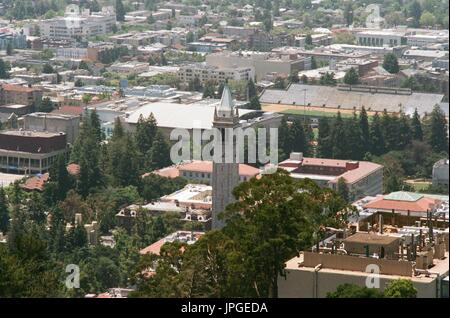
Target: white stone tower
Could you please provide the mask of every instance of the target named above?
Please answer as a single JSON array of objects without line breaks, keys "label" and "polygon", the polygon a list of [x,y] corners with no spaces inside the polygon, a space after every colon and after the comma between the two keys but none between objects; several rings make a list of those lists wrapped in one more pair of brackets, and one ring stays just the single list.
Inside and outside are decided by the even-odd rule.
[{"label": "white stone tower", "polygon": [[[220,130],[221,134],[222,142],[216,141],[214,149],[222,148],[222,157],[220,163],[216,158],[213,163],[212,188],[212,229],[220,229],[225,225],[223,221],[218,219],[218,214],[224,211],[226,206],[235,200],[231,192],[239,182],[239,165],[236,159],[236,143],[235,138],[225,138],[226,133],[231,134],[231,130],[225,128],[236,128],[239,124],[239,116],[237,108],[235,108],[229,87],[225,84],[220,104],[216,107],[214,115],[213,128]],[[233,157],[232,161],[226,159],[226,149],[233,149]]]}]

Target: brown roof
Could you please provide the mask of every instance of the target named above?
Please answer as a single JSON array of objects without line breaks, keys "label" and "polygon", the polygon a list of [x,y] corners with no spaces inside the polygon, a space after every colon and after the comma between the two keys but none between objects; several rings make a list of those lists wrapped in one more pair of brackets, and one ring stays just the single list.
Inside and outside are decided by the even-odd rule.
[{"label": "brown roof", "polygon": [[81,116],[83,112],[83,108],[79,106],[72,106],[64,105],[66,106],[62,106],[58,109],[52,111],[52,113],[59,114],[63,114],[72,115]]},{"label": "brown roof", "polygon": [[14,84],[2,84],[1,86],[3,90],[9,91],[22,92],[26,92],[30,93],[31,92],[38,91],[39,89],[32,87],[25,86]]},{"label": "brown roof", "polygon": [[29,178],[22,184],[20,184],[20,188],[27,190],[34,190],[43,191],[44,186],[45,182],[49,180],[49,175],[50,174],[46,173],[42,175],[33,176]]}]

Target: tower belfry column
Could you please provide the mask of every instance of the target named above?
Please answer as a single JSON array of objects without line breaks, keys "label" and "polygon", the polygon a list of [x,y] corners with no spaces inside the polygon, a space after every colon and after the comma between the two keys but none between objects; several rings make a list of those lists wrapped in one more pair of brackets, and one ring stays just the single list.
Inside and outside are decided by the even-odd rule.
[{"label": "tower belfry column", "polygon": [[[218,219],[218,215],[225,210],[226,206],[234,201],[232,193],[233,189],[239,182],[239,164],[236,158],[236,138],[226,138],[226,134],[231,134],[233,129],[239,127],[239,116],[238,111],[234,106],[231,92],[227,84],[225,85],[220,103],[215,110],[213,124],[213,129],[219,129],[221,137],[219,140],[215,139],[214,149],[221,148],[221,160],[213,159],[212,189],[212,229],[221,229],[225,224],[223,221]],[[228,156],[228,161],[226,151],[234,150],[231,162],[230,161],[230,156]]]}]

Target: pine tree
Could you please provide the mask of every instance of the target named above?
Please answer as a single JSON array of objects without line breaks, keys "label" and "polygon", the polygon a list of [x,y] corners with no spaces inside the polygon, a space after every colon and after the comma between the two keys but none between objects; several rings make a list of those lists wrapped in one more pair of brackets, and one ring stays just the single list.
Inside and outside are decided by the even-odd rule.
[{"label": "pine tree", "polygon": [[251,98],[249,104],[248,102],[247,107],[248,109],[257,110],[261,110],[261,105],[257,96],[255,96]]},{"label": "pine tree", "polygon": [[398,120],[397,116],[393,115],[389,115],[386,109],[382,113],[381,121],[381,125],[386,151],[388,152],[392,150],[398,149],[398,139],[399,131]]},{"label": "pine tree", "polygon": [[2,60],[4,59],[0,59],[0,79],[8,79],[9,77],[9,68],[7,64]]},{"label": "pine tree", "polygon": [[4,233],[4,235],[7,231],[9,226],[9,217],[8,206],[5,193],[3,187],[0,187],[0,232]]},{"label": "pine tree", "polygon": [[370,152],[373,154],[378,156],[384,154],[386,151],[384,139],[382,129],[381,120],[377,112],[372,118],[372,122],[370,126]]},{"label": "pine tree", "polygon": [[97,112],[95,108],[94,110],[91,111],[89,115],[90,124],[89,126],[92,131],[93,135],[96,139],[98,143],[99,142],[103,139],[102,137],[102,133],[100,120]]},{"label": "pine tree", "polygon": [[115,5],[116,17],[117,21],[121,22],[125,21],[125,9],[123,4],[121,0],[116,0],[116,7]]},{"label": "pine tree", "polygon": [[365,151],[362,142],[362,135],[361,130],[356,112],[354,112],[352,119],[348,121],[345,126],[346,132],[346,139],[348,152],[345,154],[345,158],[356,160],[360,160],[364,157]]},{"label": "pine tree", "polygon": [[318,156],[322,158],[332,158],[333,154],[332,143],[331,138],[332,131],[331,133],[331,128],[329,123],[329,119],[326,117],[322,117],[319,119],[318,136]]},{"label": "pine tree", "polygon": [[305,135],[305,131],[302,123],[299,119],[295,119],[289,131],[292,148],[291,148],[293,152],[303,152],[305,155],[308,151],[308,148],[307,139]]},{"label": "pine tree", "polygon": [[159,169],[171,165],[170,152],[170,148],[165,139],[162,133],[158,131],[153,142],[152,147],[149,153],[150,165],[150,169]]},{"label": "pine tree", "polygon": [[137,146],[140,153],[144,155],[149,151],[151,147],[158,128],[157,127],[157,123],[152,113],[151,113],[147,119],[144,119],[142,115],[139,117],[136,129],[135,137]]},{"label": "pine tree", "polygon": [[119,117],[116,117],[114,124],[112,136],[112,140],[120,139],[120,138],[124,137],[125,133],[120,119]]},{"label": "pine tree", "polygon": [[438,104],[436,105],[430,115],[427,121],[427,141],[431,146],[434,151],[439,152],[444,152],[448,153],[448,149],[449,143],[447,132],[448,132],[448,124],[444,113]]},{"label": "pine tree", "polygon": [[355,68],[351,67],[346,73],[343,80],[344,80],[344,83],[350,85],[355,85],[359,83],[359,75]]},{"label": "pine tree", "polygon": [[6,48],[6,54],[9,56],[13,55],[14,51],[13,47],[11,42],[8,42]]},{"label": "pine tree", "polygon": [[348,148],[349,146],[345,136],[347,135],[345,126],[340,112],[339,111],[333,125],[331,140],[332,144],[332,157],[338,159],[348,159],[348,152],[349,154]]},{"label": "pine tree", "polygon": [[108,173],[112,180],[113,185],[118,186],[137,185],[138,181],[140,167],[138,151],[135,141],[129,133],[119,138],[116,137],[109,142],[108,149],[109,157],[108,162],[109,166]]},{"label": "pine tree", "polygon": [[369,151],[370,151],[370,129],[369,125],[368,116],[364,106],[362,106],[359,116],[359,124],[361,132],[362,146],[362,147],[364,154]]},{"label": "pine tree", "polygon": [[406,146],[410,144],[412,140],[412,133],[410,125],[410,121],[408,117],[403,113],[401,113],[399,118],[397,122],[398,122],[398,150],[402,150],[406,148]]},{"label": "pine tree", "polygon": [[337,185],[337,192],[341,197],[344,201],[348,203],[350,200],[350,196],[349,189],[347,185],[346,180],[342,177],[341,176],[338,180]]},{"label": "pine tree", "polygon": [[203,96],[201,97],[205,99],[208,98],[214,98],[215,96],[215,85],[211,82],[207,82],[204,87],[203,92]]},{"label": "pine tree", "polygon": [[51,182],[56,184],[56,191],[57,189],[56,198],[59,201],[65,199],[67,193],[72,187],[72,180],[67,170],[66,163],[66,158],[64,154],[60,154],[57,158],[55,164],[51,167],[50,172],[50,178]]},{"label": "pine tree", "polygon": [[395,54],[391,53],[389,53],[384,56],[383,64],[383,68],[387,71],[392,74],[394,74],[398,73],[400,69],[399,66],[398,60]]},{"label": "pine tree", "polygon": [[418,113],[417,108],[416,108],[412,117],[411,122],[412,136],[413,140],[417,140],[422,141],[423,139],[423,133],[422,126],[419,114]]},{"label": "pine tree", "polygon": [[285,116],[283,116],[283,118],[278,129],[279,147],[280,152],[281,150],[281,156],[282,160],[286,159],[290,155],[292,147],[290,136],[289,125],[288,127],[287,121]]},{"label": "pine tree", "polygon": [[248,98],[250,101],[253,97],[257,97],[257,92],[255,84],[252,78],[248,82],[247,86],[248,92]]}]

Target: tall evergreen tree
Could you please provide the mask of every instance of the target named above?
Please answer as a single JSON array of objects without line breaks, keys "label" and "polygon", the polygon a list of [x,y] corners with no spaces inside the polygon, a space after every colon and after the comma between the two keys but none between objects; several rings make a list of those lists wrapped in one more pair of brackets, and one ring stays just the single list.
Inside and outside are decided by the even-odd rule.
[{"label": "tall evergreen tree", "polygon": [[349,189],[347,185],[346,180],[342,177],[341,176],[338,180],[337,185],[337,192],[341,197],[344,201],[348,203],[350,200],[350,196]]},{"label": "tall evergreen tree", "polygon": [[395,54],[391,53],[389,53],[384,56],[383,64],[383,68],[387,71],[392,74],[394,74],[398,73],[400,69],[399,66],[398,60]]},{"label": "tall evergreen tree", "polygon": [[125,21],[125,15],[126,13],[125,8],[122,2],[122,0],[116,0],[115,10],[116,12],[116,17],[117,21],[121,22]]},{"label": "tall evergreen tree", "polygon": [[102,137],[102,133],[100,120],[97,112],[96,109],[94,109],[90,112],[89,117],[90,124],[89,126],[92,131],[93,134],[98,142],[99,142],[103,139]]},{"label": "tall evergreen tree", "polygon": [[344,80],[344,83],[350,85],[355,85],[359,83],[359,75],[355,68],[351,67],[346,73],[343,80]]},{"label": "tall evergreen tree", "polygon": [[170,148],[165,139],[162,133],[158,131],[153,142],[152,147],[148,155],[149,160],[150,158],[150,163],[149,167],[152,169],[159,169],[168,166],[172,163],[170,157]]},{"label": "tall evergreen tree", "polygon": [[5,193],[3,187],[0,187],[0,232],[4,233],[4,235],[7,231],[9,226],[9,219],[10,219],[8,210],[8,206]]},{"label": "tall evergreen tree", "polygon": [[255,84],[253,80],[253,79],[250,78],[247,85],[248,94],[248,98],[250,101],[253,97],[257,97],[257,92]]},{"label": "tall evergreen tree", "polygon": [[377,112],[373,117],[372,120],[370,127],[370,152],[373,154],[378,156],[384,154],[386,151],[383,133],[382,128],[381,120]]},{"label": "tall evergreen tree", "polygon": [[335,120],[333,126],[331,140],[332,144],[332,148],[333,158],[340,159],[348,159],[348,148],[349,146],[345,136],[347,135],[345,126],[340,112],[338,112]]},{"label": "tall evergreen tree", "polygon": [[307,139],[305,135],[305,131],[302,123],[299,119],[295,119],[290,129],[290,136],[292,148],[291,148],[293,152],[303,152],[305,155],[308,151],[308,148]]},{"label": "tall evergreen tree", "polygon": [[285,116],[283,116],[283,118],[278,129],[279,147],[280,152],[281,152],[280,156],[282,160],[283,160],[290,156],[292,144],[291,146],[289,127]]},{"label": "tall evergreen tree", "polygon": [[346,141],[348,145],[347,148],[348,152],[346,153],[345,158],[356,160],[362,160],[365,154],[365,151],[362,139],[362,135],[361,130],[356,112],[354,112],[352,119],[348,121],[345,126],[346,132]]},{"label": "tall evergreen tree", "polygon": [[151,147],[157,131],[157,122],[152,112],[146,120],[141,114],[138,120],[135,136],[136,142],[138,149],[141,153],[141,154],[145,154],[149,151]]},{"label": "tall evergreen tree", "polygon": [[398,134],[398,150],[402,150],[406,148],[406,146],[410,144],[412,140],[412,133],[410,125],[410,121],[408,117],[403,113],[401,113],[399,118],[398,119]]},{"label": "tall evergreen tree", "polygon": [[0,79],[8,79],[9,77],[9,69],[7,65],[3,60],[4,59],[0,59]]},{"label": "tall evergreen tree", "polygon": [[448,138],[448,124],[444,113],[438,104],[436,105],[427,120],[427,141],[431,146],[434,151],[439,152],[448,152],[449,141]]},{"label": "tall evergreen tree", "polygon": [[423,133],[422,126],[419,114],[418,113],[417,108],[416,108],[413,115],[411,120],[412,138],[415,140],[423,141]]},{"label": "tall evergreen tree", "polygon": [[369,151],[370,151],[370,129],[367,112],[364,106],[363,105],[359,114],[359,124],[361,132],[362,146],[364,153],[364,154]]},{"label": "tall evergreen tree", "polygon": [[324,158],[332,158],[333,154],[333,150],[331,136],[332,138],[332,133],[329,121],[330,120],[326,117],[322,117],[319,119],[318,134],[318,156]]}]

